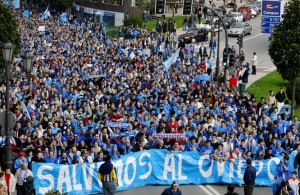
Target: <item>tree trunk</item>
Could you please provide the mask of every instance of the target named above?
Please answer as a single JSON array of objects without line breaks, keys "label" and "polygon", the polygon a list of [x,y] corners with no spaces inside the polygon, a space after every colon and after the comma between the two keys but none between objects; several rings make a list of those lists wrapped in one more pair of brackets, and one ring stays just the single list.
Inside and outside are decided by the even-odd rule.
[{"label": "tree trunk", "polygon": [[295,102],[295,97],[296,83],[297,77],[293,82],[292,98],[292,103],[291,116],[294,117]]}]

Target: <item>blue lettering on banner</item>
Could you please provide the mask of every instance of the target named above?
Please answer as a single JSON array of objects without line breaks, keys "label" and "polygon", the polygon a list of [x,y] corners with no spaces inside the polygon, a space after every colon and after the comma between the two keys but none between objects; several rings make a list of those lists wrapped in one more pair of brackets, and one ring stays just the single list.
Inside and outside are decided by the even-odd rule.
[{"label": "blue lettering on banner", "polygon": [[[117,175],[119,183],[117,190],[125,190],[145,185],[162,184],[171,184],[173,180],[177,180],[181,184],[190,184],[223,183],[243,184],[243,176],[246,166],[245,160],[236,160],[237,166],[228,160],[224,164],[217,161],[211,161],[209,156],[200,154],[196,152],[171,152],[164,150],[148,150],[127,155],[113,163],[117,170]],[[68,193],[69,195],[84,194],[93,194],[102,192],[101,183],[96,176],[101,163],[69,165],[62,165],[38,163],[33,163],[32,167],[34,176],[34,185],[37,195],[41,195],[53,189]],[[253,161],[253,165],[257,169],[256,185],[272,186],[274,182],[274,176],[276,169],[276,165],[280,163],[280,158],[272,158],[271,160],[257,161]]]}]

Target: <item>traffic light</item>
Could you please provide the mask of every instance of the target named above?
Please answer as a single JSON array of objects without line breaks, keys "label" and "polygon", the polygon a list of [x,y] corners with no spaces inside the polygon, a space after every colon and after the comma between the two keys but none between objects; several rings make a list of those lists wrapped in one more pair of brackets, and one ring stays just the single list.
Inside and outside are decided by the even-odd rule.
[{"label": "traffic light", "polygon": [[159,15],[160,14],[165,14],[165,12],[166,0],[156,0],[155,9],[155,14]]},{"label": "traffic light", "polygon": [[237,39],[237,43],[241,49],[243,46],[243,37],[240,35]]},{"label": "traffic light", "polygon": [[225,53],[223,53],[223,61],[222,65],[225,66],[227,66],[228,59],[228,55]]},{"label": "traffic light", "polygon": [[192,0],[184,0],[183,5],[183,15],[191,15],[192,13]]},{"label": "traffic light", "polygon": [[233,66],[235,63],[235,58],[234,53],[230,53],[229,60],[229,66]]}]

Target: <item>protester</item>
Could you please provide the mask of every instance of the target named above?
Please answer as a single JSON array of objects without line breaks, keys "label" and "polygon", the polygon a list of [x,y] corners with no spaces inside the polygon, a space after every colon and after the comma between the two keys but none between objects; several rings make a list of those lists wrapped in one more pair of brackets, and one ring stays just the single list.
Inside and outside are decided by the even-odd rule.
[{"label": "protester", "polygon": [[114,195],[116,192],[117,187],[118,183],[116,173],[116,171],[112,163],[111,162],[111,156],[107,155],[105,158],[105,162],[101,165],[98,171],[98,177],[101,182],[102,182],[103,190],[103,194],[106,195]]},{"label": "protester", "polygon": [[33,175],[31,171],[31,170],[28,169],[27,164],[23,163],[22,162],[21,168],[17,170],[16,174],[17,188],[17,195],[20,195],[27,194],[31,195],[33,190]]},{"label": "protester", "polygon": [[290,186],[294,193],[294,195],[299,195],[299,187],[300,181],[297,177],[297,172],[295,171],[293,171],[290,178],[287,179],[288,185],[289,186]]},{"label": "protester", "polygon": [[234,192],[235,186],[234,184],[231,184],[227,186],[227,193],[224,195],[240,195],[238,193]]},{"label": "protester", "polygon": [[257,61],[257,57],[256,52],[253,52],[253,56],[251,60],[252,66],[252,74],[256,75],[256,71]]},{"label": "protester", "polygon": [[8,187],[5,180],[5,176],[4,172],[0,172],[0,184],[3,185],[4,190],[3,191],[7,193],[8,191]]},{"label": "protester", "polygon": [[179,185],[177,181],[173,181],[172,185],[170,186],[172,187],[167,188],[163,191],[161,195],[182,195],[182,193],[180,189],[178,187]]},{"label": "protester", "polygon": [[288,182],[282,181],[279,188],[278,187],[274,195],[289,195],[294,194],[293,190],[292,189],[287,183]]},{"label": "protester", "polygon": [[6,168],[5,171],[5,175],[4,175],[7,187],[7,191],[8,195],[14,195],[16,190],[16,179],[15,177],[11,172],[9,168]]},{"label": "protester", "polygon": [[256,171],[255,167],[252,166],[252,161],[251,159],[247,159],[246,161],[247,167],[245,170],[244,177],[243,176],[244,184],[245,184],[244,187],[244,195],[251,195],[253,194],[254,184],[255,186]]}]

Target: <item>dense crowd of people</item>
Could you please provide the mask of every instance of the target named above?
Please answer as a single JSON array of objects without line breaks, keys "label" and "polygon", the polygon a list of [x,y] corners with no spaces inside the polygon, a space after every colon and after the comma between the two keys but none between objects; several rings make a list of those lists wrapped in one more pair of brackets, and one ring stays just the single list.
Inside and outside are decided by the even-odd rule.
[{"label": "dense crowd of people", "polygon": [[[291,109],[282,90],[275,95],[272,90],[267,98],[262,97],[258,103],[253,96],[240,92],[228,82],[224,81],[224,71],[221,72],[218,82],[207,80],[194,81],[198,75],[207,75],[207,56],[200,60],[199,55],[200,44],[184,44],[172,43],[165,34],[145,30],[136,38],[121,39],[122,33],[118,33],[112,38],[107,36],[105,25],[70,17],[69,22],[60,22],[57,14],[43,21],[39,18],[42,12],[33,10],[29,17],[21,17],[22,14],[17,14],[22,44],[21,52],[13,62],[14,69],[20,74],[10,82],[10,111],[16,115],[17,121],[14,131],[18,134],[12,141],[12,146],[18,156],[14,161],[14,171],[30,168],[33,162],[68,164],[102,162],[106,155],[110,155],[114,161],[134,152],[152,149],[164,149],[176,152],[187,151],[196,151],[204,155],[211,155],[212,159],[222,162],[228,160],[235,164],[235,159],[265,160],[285,154],[285,163],[290,152],[300,149],[300,141],[298,131],[300,123],[296,117],[291,117]],[[23,68],[24,64],[20,58],[29,49],[36,55],[30,78],[27,78]],[[168,70],[161,64],[177,50],[178,44],[181,49],[177,59]],[[236,57],[237,70],[242,69],[243,65],[250,66],[243,54]],[[5,94],[6,82],[0,88],[1,110],[5,111]],[[285,167],[286,175],[290,176],[295,167]],[[44,24],[46,28],[46,32],[39,32],[38,28]],[[1,136],[0,141],[3,148],[5,144],[5,136]],[[238,70],[232,77],[238,77]],[[17,179],[17,186],[23,184]],[[4,169],[5,162],[1,162]]]}]

